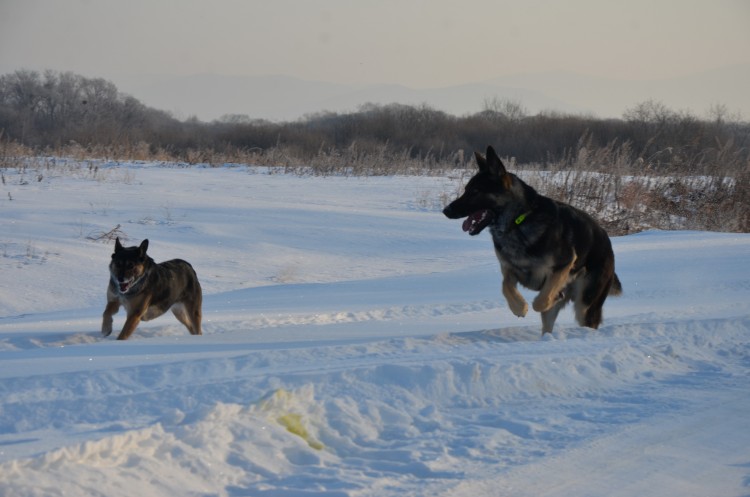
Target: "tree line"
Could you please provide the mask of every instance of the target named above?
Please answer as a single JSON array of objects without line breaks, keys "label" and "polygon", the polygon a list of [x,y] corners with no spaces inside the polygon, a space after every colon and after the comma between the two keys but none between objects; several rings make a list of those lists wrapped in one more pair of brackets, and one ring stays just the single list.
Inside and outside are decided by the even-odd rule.
[{"label": "tree line", "polygon": [[747,165],[750,158],[750,123],[739,120],[722,105],[712,106],[707,117],[699,118],[689,112],[671,110],[659,102],[647,101],[634,105],[619,119],[601,119],[590,116],[543,112],[531,116],[518,102],[494,99],[486,102],[481,112],[463,116],[454,116],[427,106],[363,104],[357,111],[344,113],[322,112],[291,122],[272,122],[245,115],[228,115],[211,122],[202,122],[195,118],[180,120],[166,112],[148,107],[133,97],[120,92],[114,84],[101,78],[88,78],[68,72],[20,70],[0,77],[0,131],[4,139],[41,151],[59,150],[72,143],[89,150],[110,150],[117,155],[127,155],[127,151],[135,149],[180,160],[190,160],[204,152],[229,156],[242,152],[261,154],[282,148],[302,162],[335,151],[355,150],[358,155],[381,154],[388,150],[391,157],[421,160],[425,163],[470,162],[471,151],[484,149],[491,143],[502,157],[516,157],[519,163],[546,164],[569,160],[577,154],[583,139],[589,149],[612,147],[614,143],[626,146],[636,159],[650,167],[699,173],[710,172],[729,158],[733,165]]},{"label": "tree line", "polygon": [[486,100],[483,111],[459,117],[425,106],[363,104],[357,111],[344,113],[322,112],[291,122],[270,122],[235,113],[207,123],[194,118],[180,120],[166,112],[148,107],[102,78],[88,78],[68,72],[17,71],[0,77],[0,172],[7,167],[26,167],[30,156],[68,156],[80,159],[157,160],[218,165],[230,162],[259,165],[301,174],[445,174],[474,164],[472,152],[492,144],[502,157],[510,159],[512,169],[524,172],[540,193],[564,200],[593,213],[611,233],[627,233],[646,228],[750,231],[750,123],[739,119],[723,105],[714,105],[703,119],[684,111],[675,111],[656,101],[644,101],[625,111],[621,119],[600,119],[589,116],[546,112],[530,115],[519,102],[497,99]]}]

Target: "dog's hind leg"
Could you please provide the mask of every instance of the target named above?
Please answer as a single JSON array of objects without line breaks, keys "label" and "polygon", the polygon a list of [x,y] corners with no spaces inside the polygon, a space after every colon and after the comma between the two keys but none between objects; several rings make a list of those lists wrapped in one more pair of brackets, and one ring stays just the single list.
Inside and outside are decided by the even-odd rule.
[{"label": "dog's hind leg", "polygon": [[196,306],[192,303],[185,304],[181,303],[172,306],[171,311],[175,316],[188,330],[193,335],[201,335],[201,315],[200,306]]},{"label": "dog's hind leg", "polygon": [[174,315],[188,330],[191,335],[200,334],[200,329],[196,330],[190,314],[185,305],[181,303],[172,306],[171,310]]},{"label": "dog's hind leg", "polygon": [[194,311],[193,315],[194,331],[192,334],[197,335],[201,335],[202,333],[201,325],[202,317],[202,313],[200,309],[201,308],[199,308]]},{"label": "dog's hind leg", "polygon": [[576,298],[575,307],[576,319],[580,325],[597,330],[602,321],[602,309],[604,302],[608,295],[612,284],[612,278],[603,280],[598,275],[591,273],[587,278],[585,286],[582,290],[580,297]]},{"label": "dog's hind leg", "polygon": [[188,327],[192,335],[201,335],[202,333],[201,325],[202,319],[202,294],[198,285],[199,290],[192,300],[186,303],[186,309],[188,313],[188,316],[192,323],[192,328]]},{"label": "dog's hind leg", "polygon": [[585,311],[583,317],[583,322],[579,322],[584,326],[589,327],[597,330],[603,319],[603,314],[602,310],[604,302],[606,299],[610,288],[610,284],[607,284],[601,288],[599,293]]},{"label": "dog's hind leg", "polygon": [[192,318],[194,326],[194,335],[202,335],[202,293],[198,293],[198,294],[195,300],[191,305],[191,310]]},{"label": "dog's hind leg", "polygon": [[513,314],[519,317],[525,317],[528,311],[528,304],[518,290],[517,285],[518,280],[511,270],[507,269],[501,264],[501,268],[503,276],[502,289],[503,294]]}]

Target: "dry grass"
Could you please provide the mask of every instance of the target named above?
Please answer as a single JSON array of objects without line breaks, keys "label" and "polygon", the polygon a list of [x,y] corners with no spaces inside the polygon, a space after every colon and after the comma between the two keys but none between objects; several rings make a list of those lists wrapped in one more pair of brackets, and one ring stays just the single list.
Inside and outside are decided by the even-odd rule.
[{"label": "dry grass", "polygon": [[693,158],[676,154],[674,150],[666,149],[648,158],[638,157],[628,143],[612,143],[605,147],[591,149],[583,138],[577,148],[560,160],[544,166],[522,168],[520,175],[543,194],[578,207],[592,214],[613,234],[624,234],[650,229],[686,229],[733,232],[750,232],[750,164],[738,153],[728,153],[727,149],[705,150]]},{"label": "dry grass", "polygon": [[[669,147],[648,157],[640,157],[628,142],[614,142],[602,147],[592,146],[589,138],[585,136],[560,159],[541,164],[516,164],[514,158],[505,159],[507,166],[543,194],[576,206],[594,215],[611,234],[625,234],[650,229],[686,229],[750,233],[750,168],[745,151],[728,142],[689,156]],[[85,148],[73,142],[41,155],[26,147],[3,139],[0,134],[0,174],[3,184],[7,181],[2,169],[13,169],[21,172],[22,181],[38,181],[51,174],[66,174],[101,180],[104,174],[97,165],[98,161],[148,161],[219,166],[226,164],[244,164],[266,167],[270,174],[358,176],[381,175],[431,175],[455,178],[456,187],[449,192],[436,192],[430,199],[430,192],[420,191],[415,194],[418,205],[435,210],[455,196],[474,169],[473,156],[460,151],[442,160],[429,153],[422,157],[413,157],[410,150],[394,150],[387,145],[355,144],[342,150],[322,145],[313,157],[306,157],[293,147],[281,146],[265,149],[234,150],[218,153],[210,149],[190,151],[179,160],[163,149],[153,150],[144,142],[126,146]],[[69,157],[75,161],[59,161],[53,157]]]}]

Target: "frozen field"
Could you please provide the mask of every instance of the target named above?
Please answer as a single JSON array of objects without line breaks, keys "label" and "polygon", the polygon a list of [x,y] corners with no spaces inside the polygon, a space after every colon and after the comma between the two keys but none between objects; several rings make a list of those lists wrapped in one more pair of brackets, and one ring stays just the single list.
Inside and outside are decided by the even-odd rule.
[{"label": "frozen field", "polygon": [[[59,163],[40,170],[4,170],[0,191],[0,496],[462,496],[748,496],[750,485],[750,235],[695,232],[649,232],[613,239],[617,269],[625,295],[607,300],[603,328],[590,332],[575,325],[571,308],[561,312],[554,335],[540,338],[540,316],[513,317],[501,296],[499,269],[487,234],[472,238],[440,213],[440,197],[457,192],[455,179],[422,177],[326,178],[268,174],[267,169],[240,167],[209,168],[137,163],[118,164]],[[115,334],[104,340],[99,334],[113,242],[91,240],[119,226],[126,246],[150,239],[149,253],[157,262],[183,257],[194,265],[204,290],[204,336],[193,337],[169,314],[140,326],[129,342],[113,340],[125,320],[123,310],[115,318]]]}]

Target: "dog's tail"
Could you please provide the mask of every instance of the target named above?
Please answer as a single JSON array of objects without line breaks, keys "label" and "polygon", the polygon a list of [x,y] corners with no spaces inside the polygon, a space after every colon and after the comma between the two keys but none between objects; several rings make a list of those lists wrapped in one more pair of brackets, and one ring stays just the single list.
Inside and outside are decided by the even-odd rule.
[{"label": "dog's tail", "polygon": [[609,295],[616,296],[618,296],[622,294],[623,290],[622,285],[616,273],[614,273],[613,277],[613,281],[609,291]]}]

